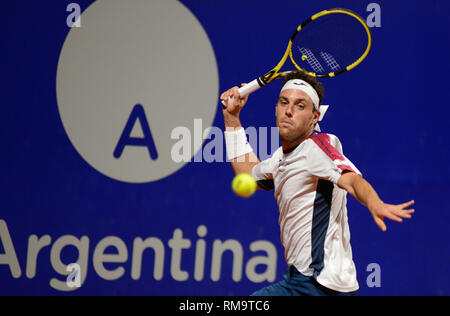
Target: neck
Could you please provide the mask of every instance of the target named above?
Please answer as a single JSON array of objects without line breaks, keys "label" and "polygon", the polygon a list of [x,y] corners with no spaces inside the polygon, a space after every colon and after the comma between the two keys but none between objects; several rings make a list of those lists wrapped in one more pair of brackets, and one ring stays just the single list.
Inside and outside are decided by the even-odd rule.
[{"label": "neck", "polygon": [[304,135],[293,141],[290,141],[281,139],[282,148],[283,152],[288,153],[292,151],[294,149],[300,144],[308,138],[314,133],[314,130]]}]

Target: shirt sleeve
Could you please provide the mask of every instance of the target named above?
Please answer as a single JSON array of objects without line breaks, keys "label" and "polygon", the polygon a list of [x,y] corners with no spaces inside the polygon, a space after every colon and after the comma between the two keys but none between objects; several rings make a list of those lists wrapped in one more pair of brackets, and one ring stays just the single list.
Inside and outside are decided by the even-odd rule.
[{"label": "shirt sleeve", "polygon": [[330,181],[336,185],[341,175],[344,171],[348,171],[356,173],[362,176],[362,174],[348,158],[343,155],[342,150],[342,146],[338,138],[334,135],[322,134],[316,134],[311,137],[314,143],[314,144],[311,150],[308,154],[308,167],[310,172],[315,176]]},{"label": "shirt sleeve", "polygon": [[267,191],[273,190],[274,188],[273,172],[275,168],[274,161],[276,161],[275,157],[278,152],[277,150],[272,157],[261,162],[252,169],[252,175],[255,180],[260,188]]}]

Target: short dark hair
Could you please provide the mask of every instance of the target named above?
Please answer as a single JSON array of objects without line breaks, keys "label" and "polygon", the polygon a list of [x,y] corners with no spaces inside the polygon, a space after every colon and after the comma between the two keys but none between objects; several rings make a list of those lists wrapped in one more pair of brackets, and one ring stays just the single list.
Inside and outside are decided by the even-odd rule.
[{"label": "short dark hair", "polygon": [[316,91],[319,97],[319,105],[322,104],[323,97],[325,92],[322,84],[313,77],[303,72],[299,71],[294,71],[290,73],[284,78],[282,85],[282,87],[289,81],[295,79],[300,79],[310,84]]}]

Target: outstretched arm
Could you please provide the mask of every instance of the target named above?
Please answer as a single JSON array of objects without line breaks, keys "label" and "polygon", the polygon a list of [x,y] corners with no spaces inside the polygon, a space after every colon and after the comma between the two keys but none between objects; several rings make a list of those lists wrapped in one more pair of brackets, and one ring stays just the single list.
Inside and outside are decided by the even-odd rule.
[{"label": "outstretched arm", "polygon": [[398,205],[393,205],[384,203],[370,184],[358,174],[351,172],[345,172],[340,178],[337,185],[349,193],[362,204],[368,208],[372,215],[375,222],[382,231],[386,231],[387,229],[383,218],[387,218],[397,222],[401,222],[405,219],[410,219],[412,214],[414,213],[414,209],[406,209],[414,204],[414,200]]}]

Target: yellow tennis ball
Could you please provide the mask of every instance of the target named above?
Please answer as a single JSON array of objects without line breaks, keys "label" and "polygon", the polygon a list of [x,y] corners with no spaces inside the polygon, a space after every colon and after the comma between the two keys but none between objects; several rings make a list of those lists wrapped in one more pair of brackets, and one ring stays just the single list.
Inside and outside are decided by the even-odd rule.
[{"label": "yellow tennis ball", "polygon": [[308,57],[305,55],[304,55],[300,58],[302,58],[302,62],[303,61],[307,60]]},{"label": "yellow tennis ball", "polygon": [[257,188],[257,184],[256,182],[250,174],[244,173],[240,173],[242,174],[239,174],[233,179],[232,186],[233,191],[239,196],[245,198],[250,196],[255,192]]}]

